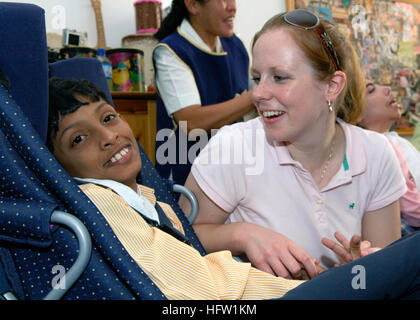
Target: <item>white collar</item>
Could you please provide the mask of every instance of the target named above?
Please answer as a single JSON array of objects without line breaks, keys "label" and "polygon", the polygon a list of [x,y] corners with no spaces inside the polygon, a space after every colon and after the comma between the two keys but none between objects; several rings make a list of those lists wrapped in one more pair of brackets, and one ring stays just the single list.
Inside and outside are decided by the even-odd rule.
[{"label": "white collar", "polygon": [[86,178],[80,178],[74,177],[78,180],[84,182],[88,182],[99,185],[107,187],[111,189],[119,195],[133,208],[146,216],[150,219],[155,221],[159,224],[159,218],[158,214],[156,210],[150,202],[142,195],[141,190],[139,186],[137,186],[137,193],[132,189],[126,185],[113,180],[100,179]]},{"label": "white collar", "polygon": [[[180,26],[180,29],[183,34],[188,37],[188,39],[192,42],[197,46],[205,50],[210,51],[212,50],[209,47],[202,39],[192,26],[188,20],[184,18]],[[221,44],[220,37],[217,37],[216,46],[216,53],[222,53],[223,49]]]}]

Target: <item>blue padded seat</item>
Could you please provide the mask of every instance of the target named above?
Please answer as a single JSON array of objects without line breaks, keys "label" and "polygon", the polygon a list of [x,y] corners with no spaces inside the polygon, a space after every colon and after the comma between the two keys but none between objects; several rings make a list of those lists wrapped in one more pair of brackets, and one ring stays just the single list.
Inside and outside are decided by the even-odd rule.
[{"label": "blue padded seat", "polygon": [[[57,274],[52,273],[55,266],[63,266],[67,271],[77,258],[78,244],[74,234],[67,229],[50,223],[52,212],[57,209],[71,213],[83,222],[90,234],[93,244],[92,256],[86,270],[78,281],[65,295],[63,299],[165,299],[163,294],[130,256],[113,233],[103,216],[67,174],[44,145],[46,134],[48,111],[48,75],[75,78],[86,77],[109,94],[100,83],[105,84],[102,70],[96,59],[68,60],[48,66],[45,30],[44,11],[35,5],[0,2],[0,68],[10,81],[10,92],[0,83],[0,264],[5,271],[7,279],[19,299],[41,299],[47,295]],[[155,188],[157,198],[172,205],[183,223],[189,240],[204,254],[202,247],[185,217],[173,198],[169,184],[158,176],[147,156],[142,150],[143,170],[139,178],[143,184]],[[85,74],[91,68],[97,71]],[[78,69],[72,64],[79,64]]]},{"label": "blue padded seat", "polygon": [[94,247],[88,267],[74,287],[65,295],[65,299],[166,299],[160,291],[126,251],[113,233],[103,216],[66,173],[44,145],[38,134],[3,86],[0,86],[0,138],[2,142],[0,146],[0,190],[1,194],[0,209],[3,214],[0,220],[0,242],[2,263],[17,271],[20,283],[13,283],[13,287],[20,299],[41,299],[50,291],[54,275],[52,271],[55,266],[63,266],[68,270],[77,258],[78,244],[73,234],[64,228],[50,225],[50,218],[54,208],[71,213],[82,221],[89,231]]},{"label": "blue padded seat", "polygon": [[165,299],[162,293],[129,255],[115,236],[102,215],[66,173],[44,145],[46,134],[48,111],[48,65],[44,11],[35,5],[0,2],[0,68],[10,81],[10,93],[0,84],[0,262],[6,273],[6,277],[19,299],[43,299],[51,289],[55,277],[60,275],[52,273],[55,266],[62,266],[68,271],[77,257],[78,245],[75,235],[65,228],[50,224],[50,218],[53,210],[58,209],[68,212],[80,219],[88,229],[94,246],[89,264],[79,280],[63,298],[68,299]]},{"label": "blue padded seat", "polygon": [[5,72],[9,79],[11,84],[11,93],[25,114],[30,114],[34,120],[34,127],[39,133],[43,141],[45,141],[47,127],[48,115],[42,112],[33,112],[39,108],[46,108],[48,101],[48,56],[47,52],[44,10],[36,5],[18,3],[0,2],[0,68]]},{"label": "blue padded seat", "polygon": [[113,104],[112,99],[100,61],[96,59],[90,58],[73,58],[59,61],[49,64],[49,69],[48,73],[50,78],[54,76],[67,79],[84,79],[88,80],[93,83],[104,92],[109,102]]}]

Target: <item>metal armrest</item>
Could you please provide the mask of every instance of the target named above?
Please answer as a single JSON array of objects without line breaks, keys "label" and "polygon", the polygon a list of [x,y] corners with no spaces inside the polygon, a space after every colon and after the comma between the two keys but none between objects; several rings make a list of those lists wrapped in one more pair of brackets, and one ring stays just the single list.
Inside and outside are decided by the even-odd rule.
[{"label": "metal armrest", "polygon": [[[65,275],[65,288],[53,288],[46,296],[43,300],[59,300],[73,285],[79,278],[86,268],[91,257],[92,247],[90,236],[86,228],[78,218],[62,211],[54,211],[51,217],[51,222],[66,226],[76,235],[79,243],[79,254],[75,262],[68,272]],[[6,300],[18,300],[12,291],[9,291],[0,297]]]},{"label": "metal armrest", "polygon": [[13,292],[9,291],[11,292],[8,292],[3,295],[2,294],[2,299],[0,299],[1,300],[18,300],[16,296],[15,296]]},{"label": "metal armrest", "polygon": [[197,199],[193,192],[191,191],[187,188],[181,185],[175,184],[173,186],[173,191],[179,193],[183,194],[190,202],[191,208],[191,210],[187,217],[187,218],[191,225],[197,216],[199,207]]},{"label": "metal armrest", "polygon": [[56,300],[61,299],[64,294],[71,288],[85,270],[91,257],[92,247],[90,236],[86,228],[78,218],[62,211],[54,211],[51,217],[51,222],[63,225],[67,227],[76,234],[79,244],[79,254],[75,262],[68,272],[65,275],[65,281],[66,285],[64,289],[60,288],[53,288],[43,300]]}]

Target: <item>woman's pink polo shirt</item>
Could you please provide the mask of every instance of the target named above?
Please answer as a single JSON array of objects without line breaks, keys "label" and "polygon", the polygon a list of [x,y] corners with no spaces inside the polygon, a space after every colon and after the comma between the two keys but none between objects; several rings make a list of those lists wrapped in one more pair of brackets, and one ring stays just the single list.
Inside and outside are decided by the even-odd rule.
[{"label": "woman's pink polo shirt", "polygon": [[302,167],[300,163],[292,159],[286,146],[282,145],[271,146],[265,137],[263,126],[260,117],[249,121],[223,127],[211,140],[195,160],[191,172],[202,190],[223,210],[230,213],[226,223],[243,221],[250,222],[272,229],[288,237],[312,256],[321,260],[321,265],[328,268],[339,261],[335,254],[321,244],[322,237],[334,239],[333,233],[338,231],[348,238],[355,234],[361,234],[361,226],[363,215],[367,212],[383,208],[400,198],[407,190],[398,160],[387,139],[382,135],[337,120],[345,133],[346,151],[341,168],[324,189],[319,190],[309,172]]}]

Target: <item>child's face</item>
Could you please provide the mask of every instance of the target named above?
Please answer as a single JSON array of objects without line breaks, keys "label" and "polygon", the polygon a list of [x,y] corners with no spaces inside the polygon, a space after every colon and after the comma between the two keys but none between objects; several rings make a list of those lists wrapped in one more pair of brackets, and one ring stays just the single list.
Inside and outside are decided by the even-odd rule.
[{"label": "child's face", "polygon": [[[73,177],[86,178],[107,179],[117,181],[137,190],[136,177],[141,168],[141,160],[137,142],[127,122],[120,118],[115,109],[103,100],[100,100],[81,107],[73,113],[66,115],[60,119],[57,134],[52,138],[54,149],[54,155],[68,173]],[[77,97],[82,101],[87,99]]]}]

